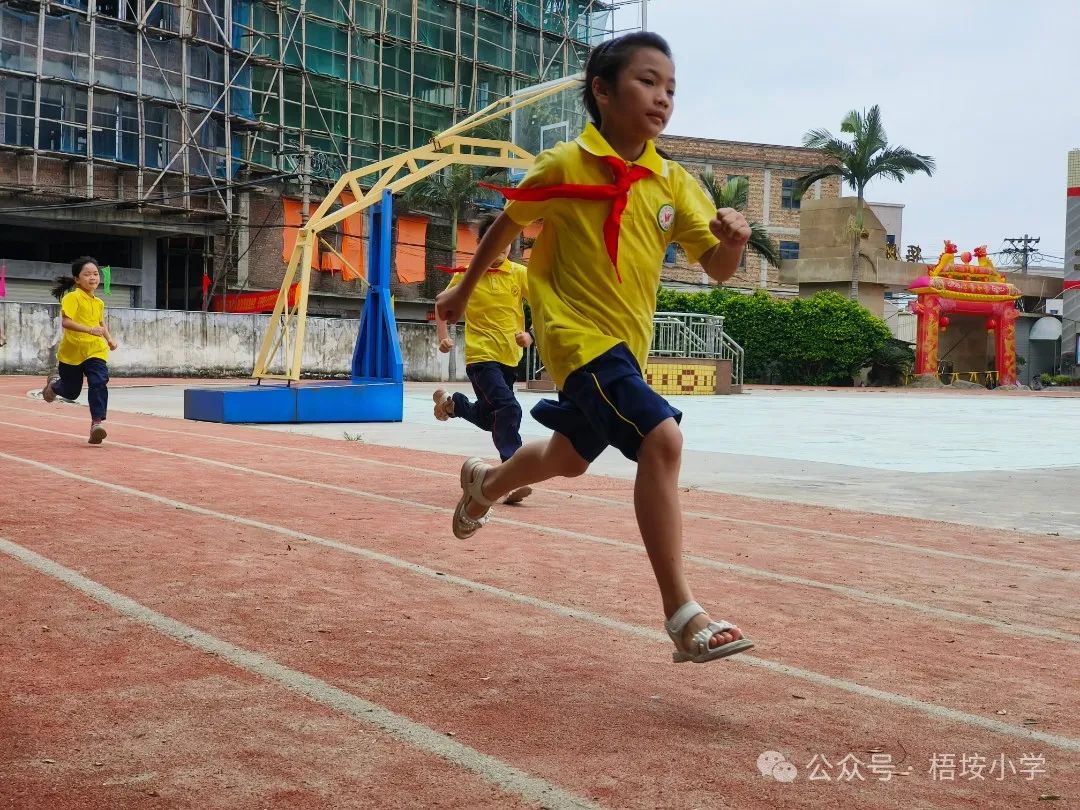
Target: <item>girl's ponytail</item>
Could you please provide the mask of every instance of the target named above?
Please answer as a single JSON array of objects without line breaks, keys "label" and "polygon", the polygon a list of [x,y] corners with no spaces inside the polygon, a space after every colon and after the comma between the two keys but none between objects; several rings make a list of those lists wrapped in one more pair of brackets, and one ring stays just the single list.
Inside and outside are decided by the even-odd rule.
[{"label": "girl's ponytail", "polygon": [[54,286],[51,289],[51,294],[59,300],[68,292],[75,287],[75,277],[70,276],[60,276],[56,277]]}]

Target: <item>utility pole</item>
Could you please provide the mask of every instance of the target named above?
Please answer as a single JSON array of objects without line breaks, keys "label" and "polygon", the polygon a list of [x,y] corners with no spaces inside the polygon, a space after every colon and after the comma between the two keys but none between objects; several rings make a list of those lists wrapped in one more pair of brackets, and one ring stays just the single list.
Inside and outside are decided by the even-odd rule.
[{"label": "utility pole", "polygon": [[[1020,238],[1006,238],[1006,242],[1010,243],[1011,247],[1009,251],[1013,256],[1019,255],[1021,259],[1022,272],[1026,274],[1029,266],[1029,255],[1035,251],[1033,246],[1040,242],[1040,238],[1036,237],[1031,237],[1027,234]],[[1016,245],[1020,242],[1020,248]]]}]

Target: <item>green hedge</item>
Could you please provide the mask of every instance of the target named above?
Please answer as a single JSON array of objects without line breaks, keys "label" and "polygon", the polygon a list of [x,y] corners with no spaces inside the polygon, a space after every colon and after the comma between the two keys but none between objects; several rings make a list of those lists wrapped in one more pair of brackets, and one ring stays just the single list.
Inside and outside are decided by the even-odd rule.
[{"label": "green hedge", "polygon": [[1074,378],[1069,375],[1060,374],[1056,375],[1052,375],[1048,373],[1044,373],[1040,375],[1040,380],[1043,385],[1066,386],[1080,386],[1080,378]]},{"label": "green hedge", "polygon": [[745,378],[749,382],[822,385],[851,385],[854,374],[875,361],[890,343],[891,335],[885,323],[861,306],[836,293],[824,292],[809,298],[778,299],[763,291],[748,295],[721,289],[703,293],[683,293],[660,289],[657,298],[657,310],[721,315],[725,316],[725,331],[746,350]]}]

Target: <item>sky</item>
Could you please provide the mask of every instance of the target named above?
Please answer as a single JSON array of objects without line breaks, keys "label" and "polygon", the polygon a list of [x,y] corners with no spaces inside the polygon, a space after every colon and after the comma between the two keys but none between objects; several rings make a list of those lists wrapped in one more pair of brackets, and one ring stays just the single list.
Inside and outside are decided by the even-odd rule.
[{"label": "sky", "polygon": [[[1080,3],[1075,0],[904,0],[887,3],[847,0],[765,0],[753,3],[724,0],[650,0],[647,25],[671,43],[676,65],[676,110],[667,130],[668,134],[799,146],[807,129],[825,128],[836,134],[847,111],[880,105],[889,142],[935,158],[938,167],[933,177],[913,176],[902,184],[878,179],[867,188],[869,201],[904,203],[902,245],[919,244],[926,259],[937,256],[946,237],[965,251],[986,243],[992,252],[1002,248],[1005,237],[1038,236],[1042,252],[1059,260],[1063,253],[1067,151],[1080,147]],[[1047,258],[1042,264],[1061,266],[1062,262]]]}]

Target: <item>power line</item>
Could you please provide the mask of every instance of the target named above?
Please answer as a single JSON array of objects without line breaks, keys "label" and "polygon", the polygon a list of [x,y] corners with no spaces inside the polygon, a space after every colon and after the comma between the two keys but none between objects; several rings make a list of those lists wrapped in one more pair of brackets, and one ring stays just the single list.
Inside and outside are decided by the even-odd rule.
[{"label": "power line", "polygon": [[1021,272],[1026,273],[1029,266],[1029,256],[1033,253],[1038,252],[1034,248],[1040,241],[1040,237],[1032,237],[1025,233],[1023,237],[1005,239],[1011,246],[1007,252],[1011,252],[1014,256],[1019,255],[1021,258]]}]

